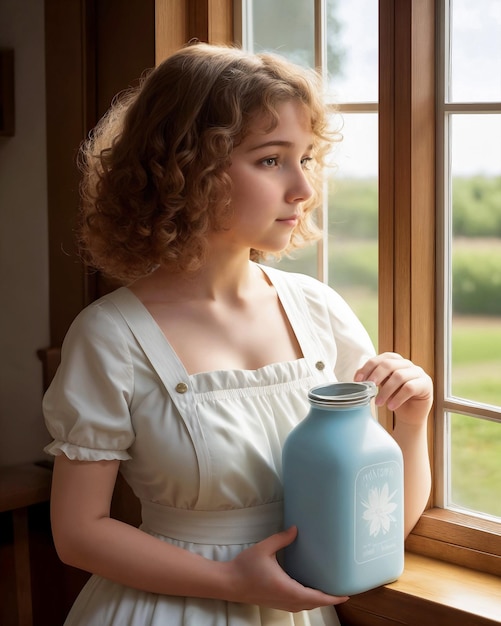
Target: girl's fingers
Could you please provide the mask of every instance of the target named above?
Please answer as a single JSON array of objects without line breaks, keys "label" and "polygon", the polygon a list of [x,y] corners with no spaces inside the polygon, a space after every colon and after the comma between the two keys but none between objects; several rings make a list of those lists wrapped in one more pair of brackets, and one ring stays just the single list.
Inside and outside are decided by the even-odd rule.
[{"label": "girl's fingers", "polygon": [[380,388],[375,400],[377,406],[387,405],[390,410],[395,410],[410,400],[424,400],[429,398],[432,393],[431,379],[421,368],[410,361],[395,353],[384,353],[369,360],[355,373],[355,381],[370,380]]},{"label": "girl's fingers", "polygon": [[405,367],[405,363],[411,363],[410,361],[406,361],[401,355],[394,353],[383,353],[368,360],[355,374],[354,378],[356,382],[361,382],[365,380],[370,380],[377,385],[380,385],[395,367]]},{"label": "girl's fingers", "polygon": [[267,554],[271,555],[276,553],[292,543],[296,539],[297,533],[297,527],[293,526],[285,530],[272,535],[259,543]]}]

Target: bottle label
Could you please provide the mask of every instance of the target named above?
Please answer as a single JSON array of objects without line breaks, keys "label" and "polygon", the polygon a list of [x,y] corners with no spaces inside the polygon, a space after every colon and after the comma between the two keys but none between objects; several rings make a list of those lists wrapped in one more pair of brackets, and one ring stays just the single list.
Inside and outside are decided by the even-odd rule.
[{"label": "bottle label", "polygon": [[357,474],[355,482],[355,532],[354,536],[355,544],[355,562],[363,563],[387,556],[400,550],[402,537],[403,500],[402,487],[402,471],[400,465],[395,461],[390,461],[363,467]]}]

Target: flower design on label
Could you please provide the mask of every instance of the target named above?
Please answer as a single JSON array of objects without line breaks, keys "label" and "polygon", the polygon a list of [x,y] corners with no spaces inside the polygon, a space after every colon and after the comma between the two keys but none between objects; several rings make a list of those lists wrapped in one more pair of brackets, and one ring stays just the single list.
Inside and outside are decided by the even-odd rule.
[{"label": "flower design on label", "polygon": [[389,533],[391,522],[397,522],[393,514],[398,505],[391,501],[397,492],[396,490],[389,494],[389,486],[386,482],[381,489],[374,487],[369,490],[367,502],[362,499],[361,503],[365,509],[363,513],[363,519],[369,523],[369,532],[370,536],[377,537],[381,531],[383,535]]}]

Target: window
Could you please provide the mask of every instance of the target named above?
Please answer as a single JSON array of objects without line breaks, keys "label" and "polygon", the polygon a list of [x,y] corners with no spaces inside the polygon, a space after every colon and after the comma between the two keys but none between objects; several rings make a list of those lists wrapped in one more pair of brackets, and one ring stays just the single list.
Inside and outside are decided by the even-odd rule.
[{"label": "window", "polygon": [[[500,575],[501,539],[498,505],[500,498],[501,412],[501,310],[501,258],[500,212],[501,198],[501,33],[499,0],[486,0],[472,5],[468,0],[423,0],[396,4],[393,0],[274,0],[239,0],[234,5],[242,8],[242,21],[237,17],[236,39],[251,49],[275,49],[296,61],[323,67],[337,91],[331,94],[344,120],[344,151],[336,155],[340,167],[335,174],[335,194],[328,194],[324,218],[328,235],[318,251],[318,268],[301,258],[307,270],[325,279],[346,297],[374,336],[374,305],[358,303],[355,290],[343,291],[342,275],[333,260],[346,237],[344,219],[358,216],[349,227],[356,228],[370,220],[360,213],[363,195],[377,215],[371,235],[357,233],[360,258],[370,258],[364,244],[377,241],[378,289],[378,350],[393,350],[408,356],[432,374],[436,385],[435,426],[429,428],[435,482],[430,506],[406,544],[409,550]],[[377,177],[377,197],[363,185]],[[390,427],[393,415],[382,415],[382,422]],[[478,296],[488,289],[481,312]],[[350,21],[349,11],[365,17]],[[371,81],[361,81],[359,76],[371,76]],[[345,77],[355,77],[351,86]],[[460,32],[466,22],[469,31]],[[240,40],[238,24],[243,25]]]},{"label": "window", "polygon": [[437,371],[439,437],[443,442],[439,455],[439,464],[443,469],[438,491],[441,506],[482,516],[501,518],[501,317],[501,6],[498,0],[487,0],[473,4],[467,0],[443,0],[440,21],[440,78],[438,90],[439,170],[437,202],[441,267],[437,329],[442,331],[442,338],[438,345],[438,361],[443,364]]}]

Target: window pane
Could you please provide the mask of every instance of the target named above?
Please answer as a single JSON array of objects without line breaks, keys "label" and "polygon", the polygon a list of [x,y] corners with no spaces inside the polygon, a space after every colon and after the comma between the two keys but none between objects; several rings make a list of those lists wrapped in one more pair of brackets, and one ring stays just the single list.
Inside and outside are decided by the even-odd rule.
[{"label": "window pane", "polygon": [[328,180],[329,284],[342,294],[355,311],[369,332],[373,341],[377,346],[378,282],[378,119],[376,114],[344,114],[343,141],[337,148],[333,157],[338,166]]},{"label": "window pane", "polygon": [[[468,0],[442,0],[449,8],[449,22],[443,25],[449,32],[449,65],[444,68],[448,89],[444,101],[444,149],[448,178],[442,181],[449,201],[445,208],[445,239],[441,248],[451,252],[445,260],[449,290],[444,294],[447,344],[445,358],[446,367],[445,398],[456,410],[444,411],[447,434],[445,456],[446,489],[444,505],[482,515],[501,517],[500,485],[501,481],[501,421],[496,410],[501,404],[501,111],[484,103],[501,102],[501,3],[497,0],[483,0],[474,4]],[[461,106],[447,106],[450,102],[470,104],[460,114]]]},{"label": "window pane", "polygon": [[450,452],[450,469],[451,481],[448,500],[449,506],[467,509],[494,516],[501,517],[501,423],[459,414],[451,414],[449,418]]},{"label": "window pane", "polygon": [[472,0],[450,0],[451,12],[451,101],[460,102],[501,102],[501,2],[497,0],[481,0],[481,2],[472,2]]},{"label": "window pane", "polygon": [[457,114],[451,116],[451,165],[453,177],[477,175],[496,176],[501,175],[501,113],[499,114]]},{"label": "window pane", "polygon": [[[456,397],[480,403],[501,406],[501,316],[490,316],[459,314],[454,313],[452,327],[452,355],[451,378],[451,394]],[[478,257],[474,257],[474,261],[478,264]],[[498,248],[498,260],[501,255]],[[477,286],[472,284],[473,289]]]},{"label": "window pane", "polygon": [[255,52],[266,50],[277,52],[294,62],[311,67],[315,66],[314,49],[314,35],[315,31],[314,20],[314,2],[304,2],[304,0],[252,0],[252,33],[248,28],[249,38]]},{"label": "window pane", "polygon": [[326,7],[327,32],[326,36],[327,54],[327,70],[329,78],[329,91],[337,102],[377,102],[378,98],[378,0],[327,0]]},{"label": "window pane", "polygon": [[501,115],[455,115],[452,119],[452,293],[451,370],[450,391],[454,396],[478,402],[501,406],[501,119]]}]

